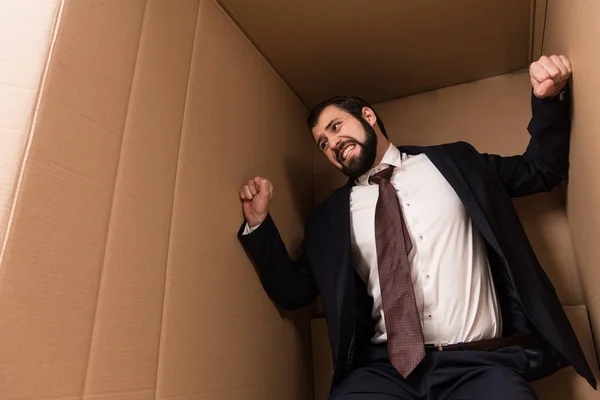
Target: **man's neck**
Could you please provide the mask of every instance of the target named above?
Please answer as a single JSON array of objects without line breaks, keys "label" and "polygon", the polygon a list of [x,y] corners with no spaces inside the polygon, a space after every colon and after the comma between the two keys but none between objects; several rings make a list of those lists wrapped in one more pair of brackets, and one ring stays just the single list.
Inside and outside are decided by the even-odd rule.
[{"label": "man's neck", "polygon": [[378,166],[382,161],[382,160],[389,148],[390,144],[389,140],[384,137],[380,137],[379,139],[378,137],[377,149],[376,158],[374,163],[373,166]]}]

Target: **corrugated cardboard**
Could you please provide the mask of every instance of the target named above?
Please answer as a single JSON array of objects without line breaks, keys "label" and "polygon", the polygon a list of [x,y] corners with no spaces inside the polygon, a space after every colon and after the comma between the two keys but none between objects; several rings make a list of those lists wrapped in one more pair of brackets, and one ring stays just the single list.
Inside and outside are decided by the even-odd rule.
[{"label": "corrugated cardboard", "polygon": [[107,236],[84,394],[85,399],[154,399],[159,358],[166,273],[176,172],[189,77],[198,8],[198,1],[181,1],[171,4],[158,0],[149,0],[146,5],[125,123]]},{"label": "corrugated cardboard", "polygon": [[264,293],[253,268],[235,236],[241,222],[238,188],[255,174],[262,174],[274,181],[278,203],[272,213],[286,228],[282,233],[295,249],[312,199],[312,144],[303,124],[307,110],[214,1],[109,0],[101,2],[66,2],[43,94],[40,111],[0,271],[0,399],[54,399],[255,398],[305,398],[312,392],[308,318],[301,313],[283,318]]},{"label": "corrugated cardboard", "polygon": [[[595,373],[598,369],[592,334],[600,324],[597,235],[600,198],[596,174],[598,145],[595,102],[597,52],[590,48],[600,10],[591,0],[572,5],[564,0],[445,3],[384,2],[379,9],[354,0],[336,3],[221,0],[227,11],[215,0],[157,0],[49,1],[40,8],[29,0],[10,4],[10,21],[0,26],[0,99],[8,105],[0,110],[0,240],[6,231],[0,261],[0,399],[15,400],[197,400],[303,400],[324,398],[329,387],[331,356],[323,318],[311,318],[311,311],[281,312],[266,295],[236,236],[242,218],[238,189],[257,174],[272,180],[276,191],[271,212],[292,255],[298,252],[307,213],[345,178],[325,164],[305,126],[306,106],[329,95],[351,92],[373,100],[396,99],[375,104],[395,144],[431,144],[466,139],[482,151],[504,154],[521,152],[527,143],[530,85],[525,71],[400,98],[407,94],[521,69],[541,51],[566,53],[574,63],[575,120],[567,210],[563,188],[515,202],[538,257],[554,283]],[[534,386],[542,398],[599,398],[570,368]],[[361,21],[366,28],[340,38],[339,30],[331,29],[331,15],[338,15],[334,27]]]},{"label": "corrugated cardboard", "polygon": [[498,75],[526,67],[530,58],[530,0],[463,0],[459,2],[440,0],[415,1],[411,0],[354,0],[332,1],[311,0],[293,1],[251,0],[218,0],[224,7],[307,106],[312,107],[318,102],[334,95],[349,94],[363,97],[374,103]]},{"label": "corrugated cardboard", "polygon": [[101,275],[118,163],[145,5],[145,0],[124,2],[113,0],[91,4],[84,2],[66,2],[42,96],[38,118],[29,152],[9,234],[0,267],[0,312],[3,322],[0,326],[0,357],[1,397],[9,399],[80,399],[84,390]]},{"label": "corrugated cardboard", "polygon": [[312,148],[311,139],[304,126],[305,108],[217,4],[212,1],[200,1],[178,162],[168,255],[166,289],[161,338],[157,397],[173,399],[304,399],[312,391],[308,366],[310,354],[308,319],[302,318],[295,323],[282,318],[262,289],[255,271],[235,237],[242,221],[238,189],[257,174],[273,181],[275,189],[273,216],[282,227],[282,234],[292,248],[297,247],[302,231],[302,218],[310,208]]},{"label": "corrugated cardboard", "polygon": [[533,0],[532,3],[533,8],[532,23],[532,61],[538,60],[541,57],[543,49],[546,19],[547,13],[547,4],[548,0]]}]

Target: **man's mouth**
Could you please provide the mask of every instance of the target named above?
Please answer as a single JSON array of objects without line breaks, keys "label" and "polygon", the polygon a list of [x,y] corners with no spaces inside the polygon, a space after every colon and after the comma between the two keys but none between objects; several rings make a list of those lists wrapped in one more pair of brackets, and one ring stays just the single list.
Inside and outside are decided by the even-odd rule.
[{"label": "man's mouth", "polygon": [[357,144],[348,144],[350,145],[346,145],[340,152],[340,159],[343,161],[345,161],[351,152],[355,149],[356,145]]}]

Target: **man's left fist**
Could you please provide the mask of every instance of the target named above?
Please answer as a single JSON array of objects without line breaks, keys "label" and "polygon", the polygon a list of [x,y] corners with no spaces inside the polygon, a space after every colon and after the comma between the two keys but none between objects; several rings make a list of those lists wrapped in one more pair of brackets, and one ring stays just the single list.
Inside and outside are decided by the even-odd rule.
[{"label": "man's left fist", "polygon": [[559,94],[565,87],[572,72],[570,61],[564,55],[553,55],[549,57],[543,56],[537,61],[531,64],[530,69],[530,76],[534,94],[537,98],[551,98]]}]

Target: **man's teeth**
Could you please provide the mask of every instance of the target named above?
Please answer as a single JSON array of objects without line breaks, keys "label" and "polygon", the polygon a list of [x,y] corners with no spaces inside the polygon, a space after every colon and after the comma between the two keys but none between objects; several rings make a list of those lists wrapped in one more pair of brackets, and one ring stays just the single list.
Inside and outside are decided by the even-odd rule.
[{"label": "man's teeth", "polygon": [[355,147],[355,145],[349,145],[345,150],[342,155],[342,159],[345,160],[349,154]]}]

